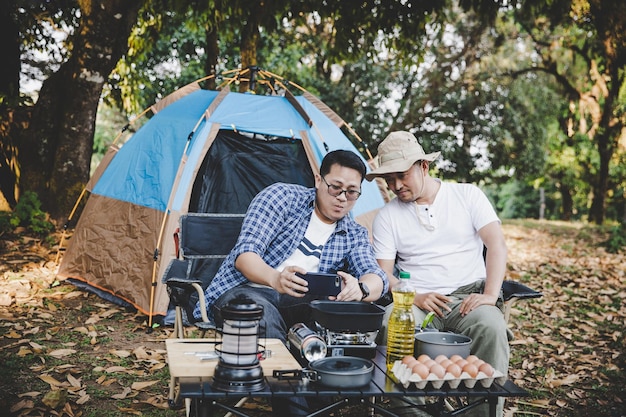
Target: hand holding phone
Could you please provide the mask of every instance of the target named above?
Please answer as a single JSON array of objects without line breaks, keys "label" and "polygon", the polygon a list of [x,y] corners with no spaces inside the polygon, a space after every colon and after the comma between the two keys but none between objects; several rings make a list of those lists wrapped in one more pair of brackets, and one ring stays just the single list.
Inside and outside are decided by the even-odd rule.
[{"label": "hand holding phone", "polygon": [[326,297],[329,296],[337,296],[341,290],[342,279],[337,274],[325,273],[308,273],[304,274],[296,272],[296,275],[304,279],[308,282],[308,290],[307,294]]}]

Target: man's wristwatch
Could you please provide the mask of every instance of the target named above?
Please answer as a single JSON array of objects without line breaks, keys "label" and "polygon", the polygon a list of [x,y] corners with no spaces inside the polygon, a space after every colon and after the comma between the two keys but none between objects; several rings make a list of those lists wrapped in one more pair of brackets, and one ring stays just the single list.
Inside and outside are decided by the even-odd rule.
[{"label": "man's wristwatch", "polygon": [[361,290],[362,294],[362,296],[361,301],[370,295],[370,291],[368,287],[365,283],[361,282],[359,282],[359,286]]}]

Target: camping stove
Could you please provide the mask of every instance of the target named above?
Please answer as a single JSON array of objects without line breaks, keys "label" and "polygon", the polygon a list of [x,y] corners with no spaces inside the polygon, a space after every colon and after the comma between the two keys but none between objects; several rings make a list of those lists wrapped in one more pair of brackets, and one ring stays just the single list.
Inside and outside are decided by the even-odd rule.
[{"label": "camping stove", "polygon": [[369,331],[337,331],[325,328],[316,322],[316,330],[326,343],[327,347],[327,356],[354,356],[369,359],[375,358],[377,344],[375,342],[379,330]]},{"label": "camping stove", "polygon": [[360,302],[346,302],[323,300],[310,301],[312,312],[313,330],[323,339],[327,347],[325,356],[351,356],[369,359],[375,358],[376,346],[375,340],[381,327],[384,309],[372,303]]}]

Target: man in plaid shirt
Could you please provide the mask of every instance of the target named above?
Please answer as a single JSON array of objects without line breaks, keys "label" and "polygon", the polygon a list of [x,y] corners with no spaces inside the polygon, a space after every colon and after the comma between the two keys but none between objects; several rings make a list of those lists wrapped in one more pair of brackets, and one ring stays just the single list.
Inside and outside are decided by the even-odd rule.
[{"label": "man in plaid shirt", "polygon": [[[336,297],[329,297],[340,301],[377,301],[388,289],[387,277],[375,259],[366,228],[356,223],[348,214],[361,194],[361,185],[366,173],[366,166],[357,154],[344,150],[336,150],[327,154],[321,163],[320,174],[315,175],[315,188],[308,188],[294,184],[276,183],[262,190],[252,201],[247,211],[237,243],[225,260],[205,292],[208,315],[220,325],[219,309],[242,293],[264,308],[261,330],[266,338],[275,338],[285,341],[288,330],[295,323],[309,321],[308,304],[315,297],[307,294],[307,282],[295,273],[320,272],[338,274],[342,281],[342,289]],[[201,317],[199,302],[194,311],[195,318]]]}]

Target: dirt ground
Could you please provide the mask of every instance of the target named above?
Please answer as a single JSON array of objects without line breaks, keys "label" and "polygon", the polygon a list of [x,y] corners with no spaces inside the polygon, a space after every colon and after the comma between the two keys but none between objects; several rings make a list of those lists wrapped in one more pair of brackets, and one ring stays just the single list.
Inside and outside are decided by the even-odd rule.
[{"label": "dirt ground", "polygon": [[[0,416],[108,416],[131,415],[154,416],[183,416],[183,410],[170,410],[167,403],[169,377],[164,340],[172,336],[172,328],[160,327],[148,332],[146,317],[110,303],[66,283],[56,281],[58,236],[50,241],[20,233],[10,236],[0,236]],[[604,230],[578,224],[522,221],[504,223],[509,253],[508,279],[520,280],[545,293],[542,299],[517,303],[509,325],[515,336],[509,376],[515,383],[531,392],[531,397],[506,401],[506,417],[532,415],[618,417],[625,416],[624,338],[626,286],[626,258],[623,252],[609,255],[600,244],[608,236]],[[252,401],[248,406],[262,415],[269,413],[268,405]],[[335,415],[363,415],[363,408]]]}]

